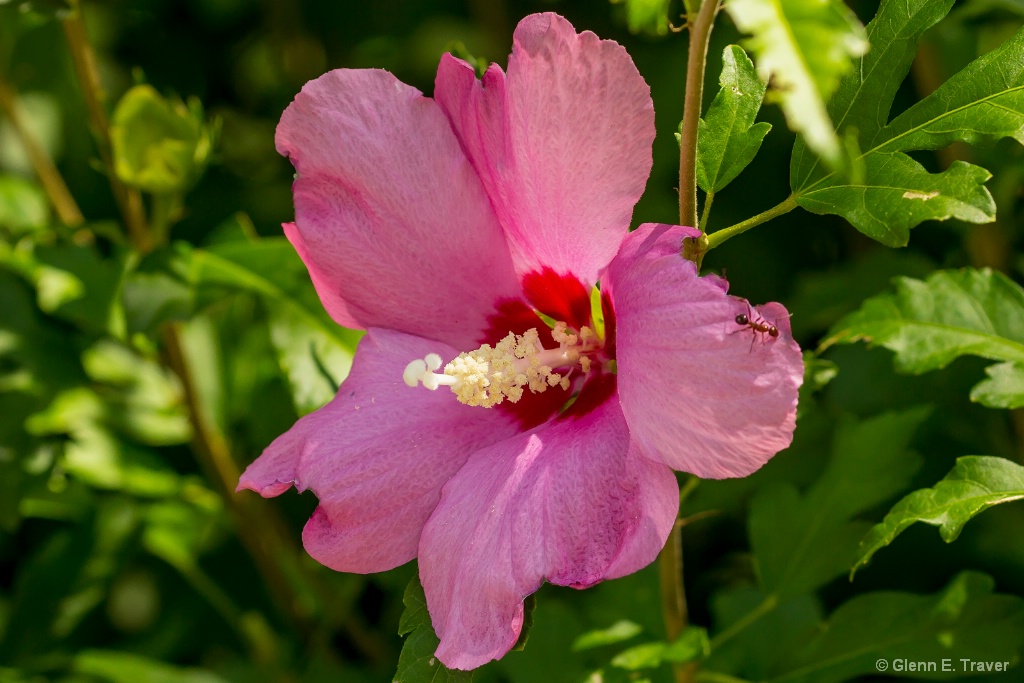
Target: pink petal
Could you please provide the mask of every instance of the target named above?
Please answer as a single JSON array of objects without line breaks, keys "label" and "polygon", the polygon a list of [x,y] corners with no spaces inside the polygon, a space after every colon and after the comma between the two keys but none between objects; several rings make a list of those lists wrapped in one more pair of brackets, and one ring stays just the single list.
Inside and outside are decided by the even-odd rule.
[{"label": "pink petal", "polygon": [[516,30],[507,76],[494,64],[480,82],[471,66],[447,54],[442,57],[435,84],[435,98],[447,114],[485,186],[511,244],[515,266],[520,275],[547,267],[561,274],[572,273],[587,284],[595,282],[599,270],[610,261],[628,228],[633,208],[643,191],[652,166],[652,144],[655,135],[653,106],[648,87],[622,46],[587,32],[578,35],[565,19],[553,13],[526,16]]},{"label": "pink petal", "polygon": [[351,328],[384,327],[450,343],[460,348],[473,347],[497,298],[518,296],[519,291],[503,233],[476,174],[437,104],[382,70],[336,70],[308,83],[284,113],[275,135],[278,152],[289,157],[298,173],[293,188],[297,222],[284,230],[305,262],[324,305],[338,323]]},{"label": "pink petal", "polygon": [[435,351],[448,360],[458,352],[439,343],[387,330],[371,329],[359,344],[351,373],[329,405],[300,419],[293,428],[274,441],[244,472],[239,485],[268,497],[278,495],[294,483],[299,490],[312,489],[321,502],[302,534],[307,551],[318,561],[336,570],[363,573],[385,571],[415,558],[422,526],[437,504],[443,484],[462,467],[471,453],[518,432],[515,421],[502,413],[459,404],[451,392],[407,387],[401,376],[407,362]]},{"label": "pink petal", "polygon": [[583,588],[636,570],[653,560],[666,539],[678,511],[678,486],[670,469],[645,458],[633,448],[617,400],[611,398],[583,418],[556,421],[476,452],[444,488],[441,502],[424,529],[420,547],[420,572],[433,625],[441,641],[436,655],[448,667],[470,670],[505,654],[517,641],[523,621],[523,598],[537,590],[545,579],[554,584]]},{"label": "pink petal", "polygon": [[[758,469],[772,456],[789,445],[795,425],[797,391],[804,375],[800,350],[791,335],[788,314],[782,304],[772,303],[754,309],[743,299],[726,295],[722,279],[697,278],[695,265],[679,256],[682,239],[693,229],[646,224],[626,238],[621,251],[608,268],[601,285],[610,290],[616,313],[618,379],[622,408],[632,436],[647,457],[704,478],[742,477]],[[739,313],[779,329],[777,339],[735,322]]]}]

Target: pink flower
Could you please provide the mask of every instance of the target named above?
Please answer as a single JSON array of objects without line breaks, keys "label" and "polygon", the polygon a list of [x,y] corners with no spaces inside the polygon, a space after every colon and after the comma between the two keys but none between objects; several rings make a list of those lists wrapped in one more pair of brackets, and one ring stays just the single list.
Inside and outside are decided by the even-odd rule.
[{"label": "pink flower", "polygon": [[[336,70],[308,84],[282,116],[276,146],[295,164],[295,222],[284,229],[306,264],[322,302],[340,325],[368,330],[336,398],[273,442],[242,476],[240,486],[270,497],[295,487],[313,490],[321,502],[302,533],[305,547],[315,559],[341,572],[382,572],[416,558],[440,645],[436,656],[450,668],[471,669],[506,653],[518,639],[524,599],[544,582],[582,588],[641,569],[657,556],[677,516],[678,488],[673,469],[711,478],[746,476],[791,442],[802,362],[781,304],[757,307],[727,295],[724,279],[697,276],[694,264],[680,257],[680,246],[692,228],[647,224],[627,235],[634,204],[642,194],[651,167],[654,115],[649,89],[620,45],[575,29],[556,14],[538,14],[518,24],[507,73],[493,65],[480,82],[469,65],[447,54],[440,63],[433,100],[381,70]],[[599,280],[603,326],[592,316],[591,289]],[[561,323],[553,330],[535,312]]]}]

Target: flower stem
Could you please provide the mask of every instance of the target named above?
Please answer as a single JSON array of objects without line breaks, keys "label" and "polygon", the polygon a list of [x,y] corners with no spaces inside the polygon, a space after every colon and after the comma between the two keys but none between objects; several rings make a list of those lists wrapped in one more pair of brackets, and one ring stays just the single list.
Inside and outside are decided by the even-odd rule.
[{"label": "flower stem", "polygon": [[76,74],[81,88],[88,113],[90,126],[97,142],[98,150],[106,171],[110,185],[132,243],[141,253],[147,253],[153,246],[146,228],[144,209],[141,195],[138,190],[128,187],[121,182],[116,174],[110,141],[108,120],[103,101],[104,95],[97,68],[95,55],[88,40],[79,0],[70,0],[71,12],[61,21]]},{"label": "flower stem", "polygon": [[774,610],[778,604],[778,600],[777,595],[773,594],[766,597],[760,604],[737,621],[711,639],[711,646],[712,650],[722,646],[726,642],[727,642],[764,616]]},{"label": "flower stem", "polygon": [[[674,642],[688,625],[688,614],[682,573],[683,569],[681,532],[684,525],[682,521],[677,519],[671,531],[667,542],[659,556],[659,574],[663,613],[666,629],[666,642]],[[696,669],[691,663],[673,665],[676,683],[691,683]],[[699,483],[701,479],[690,476],[683,485],[680,491],[680,506]]]},{"label": "flower stem", "polygon": [[27,155],[46,194],[54,208],[62,224],[73,228],[84,224],[84,218],[59,171],[26,124],[24,118],[18,108],[16,90],[0,76],[0,110],[10,122],[14,131],[25,150]]},{"label": "flower stem", "polygon": [[697,209],[696,159],[698,124],[701,112],[706,58],[711,31],[721,0],[703,0],[695,18],[687,16],[691,29],[686,78],[684,106],[680,141],[679,197],[680,223],[685,226],[697,227]]},{"label": "flower stem", "polygon": [[729,227],[707,235],[707,250],[713,249],[727,240],[769,220],[793,210],[797,205],[795,197],[791,196],[779,204],[751,218]]}]

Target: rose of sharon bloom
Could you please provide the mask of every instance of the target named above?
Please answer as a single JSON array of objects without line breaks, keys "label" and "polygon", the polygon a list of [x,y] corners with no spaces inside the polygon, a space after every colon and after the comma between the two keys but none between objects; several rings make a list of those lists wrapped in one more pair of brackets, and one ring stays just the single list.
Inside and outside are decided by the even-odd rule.
[{"label": "rose of sharon bloom", "polygon": [[432,99],[378,70],[335,70],[307,84],[282,116],[275,144],[295,164],[295,221],[284,230],[305,262],[323,304],[340,325],[368,330],[357,350],[351,372],[330,404],[301,419],[246,469],[239,486],[270,497],[294,487],[315,492],[320,504],[303,531],[304,546],[315,559],[336,570],[362,573],[388,570],[416,558],[434,628],[441,640],[436,655],[448,667],[468,670],[505,654],[517,641],[524,616],[523,599],[545,582],[580,588],[639,570],[657,557],[679,511],[675,469],[710,479],[751,474],[791,441],[803,364],[782,305],[753,306],[727,294],[723,278],[697,276],[695,265],[679,256],[683,237],[699,234],[692,228],[647,224],[627,235],[634,204],[641,196],[651,168],[654,115],[649,89],[622,46],[575,29],[561,16],[539,13],[519,23],[506,73],[493,64],[480,82],[471,66],[449,55],[442,57]]}]

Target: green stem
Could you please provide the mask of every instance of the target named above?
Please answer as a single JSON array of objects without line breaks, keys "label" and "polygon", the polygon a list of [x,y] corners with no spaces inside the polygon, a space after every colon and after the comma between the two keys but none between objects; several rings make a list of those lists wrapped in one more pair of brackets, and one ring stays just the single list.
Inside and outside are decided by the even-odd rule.
[{"label": "green stem", "polygon": [[168,194],[153,194],[152,199],[149,224],[149,229],[151,236],[151,241],[154,247],[166,245],[171,226],[179,220],[181,216],[183,203],[181,193],[172,193]]},{"label": "green stem", "polygon": [[[683,562],[681,533],[683,525],[677,520],[670,533],[668,541],[659,556],[659,574],[663,613],[666,629],[666,638],[668,642],[674,642],[688,625],[688,612],[682,575]],[[692,683],[696,667],[690,663],[673,665],[676,683]],[[689,477],[680,489],[680,506],[699,484],[701,480],[696,477]]]},{"label": "green stem", "polygon": [[679,195],[680,223],[685,226],[697,227],[697,207],[696,157],[698,125],[702,107],[703,85],[709,40],[715,17],[720,7],[720,0],[703,0],[695,20],[688,16],[691,25],[691,29],[685,89],[684,108],[680,139]]},{"label": "green stem", "polygon": [[133,246],[143,253],[150,252],[152,245],[147,229],[142,198],[138,190],[128,187],[122,183],[116,174],[109,133],[109,124],[103,102],[105,98],[96,64],[95,55],[89,42],[82,16],[79,0],[70,0],[71,11],[62,23],[77,79],[80,85],[88,113],[90,126],[96,139],[99,153],[105,167],[110,185]]},{"label": "green stem", "polygon": [[238,638],[246,645],[251,657],[265,665],[269,663],[267,643],[254,639],[252,634],[243,627],[244,613],[222,589],[194,562],[179,560],[166,554],[156,553],[163,559],[173,566],[187,583],[218,613],[226,624],[234,630]]},{"label": "green stem", "polygon": [[682,579],[682,558],[681,525],[675,524],[664,547],[659,556],[659,570],[663,615],[665,623],[667,642],[674,642],[687,626],[687,609]]},{"label": "green stem", "polygon": [[725,241],[754,227],[793,210],[797,205],[795,197],[791,196],[779,204],[747,220],[711,234],[707,235],[707,251],[720,245]]},{"label": "green stem", "polygon": [[711,208],[715,195],[714,191],[709,191],[706,195],[702,213],[698,228],[703,232],[707,233],[707,223]]},{"label": "green stem", "polygon": [[715,636],[711,640],[711,645],[712,651],[720,647],[743,631],[761,618],[775,609],[778,604],[778,599],[776,595],[772,594],[765,598],[759,605],[749,612],[743,617]]},{"label": "green stem", "polygon": [[13,86],[0,77],[0,110],[8,120],[22,145],[45,192],[54,208],[61,223],[69,227],[76,228],[84,223],[84,218],[58,169],[32,133],[17,106],[17,95]]}]

